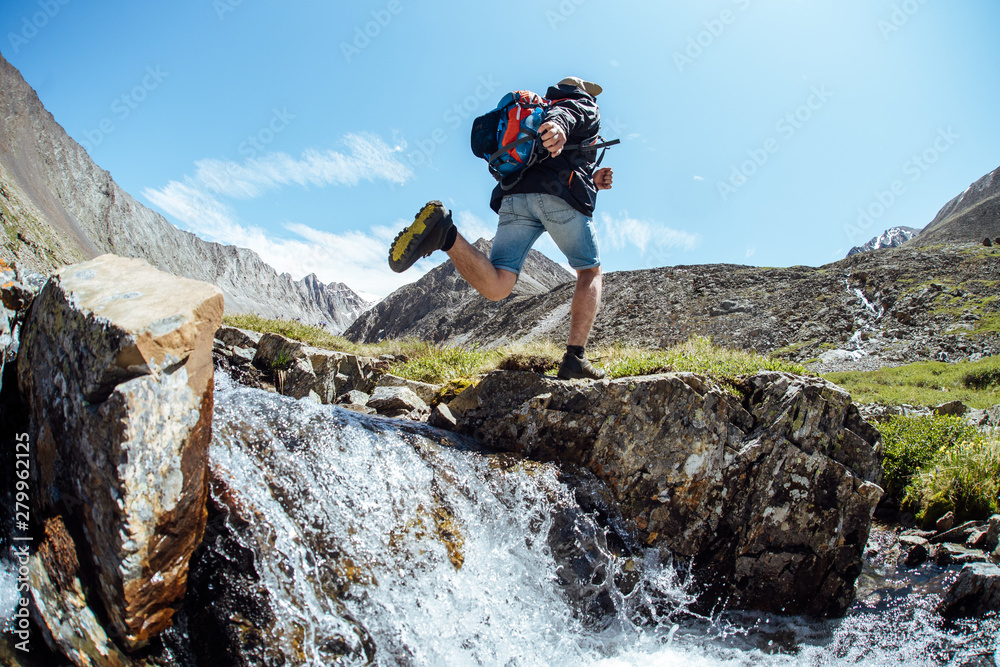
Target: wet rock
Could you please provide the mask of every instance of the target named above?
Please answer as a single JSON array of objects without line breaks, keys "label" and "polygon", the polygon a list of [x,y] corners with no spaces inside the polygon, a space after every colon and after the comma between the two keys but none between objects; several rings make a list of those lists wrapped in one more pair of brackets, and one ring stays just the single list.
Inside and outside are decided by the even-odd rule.
[{"label": "wet rock", "polygon": [[450,410],[457,418],[463,416],[467,411],[476,409],[480,407],[479,397],[479,393],[474,383],[461,392],[447,404]]},{"label": "wet rock", "polygon": [[911,545],[906,551],[906,557],[904,563],[905,566],[910,568],[919,566],[927,560],[929,556],[929,543],[925,542]]},{"label": "wet rock", "polygon": [[492,448],[518,452],[536,459],[583,465],[607,483],[624,515],[638,527],[645,542],[681,556],[695,558],[708,599],[728,598],[734,607],[819,615],[843,613],[852,600],[874,509],[882,494],[879,434],[859,416],[846,393],[823,380],[766,372],[741,381],[742,402],[705,377],[684,373],[571,384],[532,373],[494,372],[458,397],[465,408],[457,427]]},{"label": "wet rock", "polygon": [[993,549],[987,549],[986,545],[988,534],[988,529],[985,527],[981,527],[973,530],[969,535],[965,543],[966,548],[977,549],[984,551],[990,551]]},{"label": "wet rock", "polygon": [[956,519],[954,512],[949,511],[937,520],[934,527],[937,532],[943,533],[952,529],[955,525]]},{"label": "wet rock", "polygon": [[28,576],[36,611],[42,620],[43,637],[51,649],[68,657],[76,666],[91,667],[123,667],[131,664],[105,632],[98,617],[89,606],[79,576],[80,567],[76,546],[60,516],[45,521],[45,537],[35,554],[30,559]]},{"label": "wet rock", "polygon": [[982,552],[974,549],[969,549],[964,546],[952,543],[937,544],[933,554],[935,561],[938,565],[943,567],[971,563],[987,562],[989,557]]},{"label": "wet rock", "polygon": [[940,533],[930,539],[931,543],[936,544],[947,543],[964,544],[968,539],[971,533],[982,525],[981,522],[971,521],[963,524]]},{"label": "wet rock", "polygon": [[242,365],[247,365],[252,363],[256,352],[254,348],[237,346],[237,347],[232,348],[232,355],[234,362],[238,363]]},{"label": "wet rock", "polygon": [[378,414],[376,410],[365,405],[360,405],[351,403],[337,406],[344,409],[363,414],[372,415]]},{"label": "wet rock", "polygon": [[376,410],[367,406],[367,402],[371,398],[369,394],[355,390],[351,390],[338,399],[338,403],[339,407],[364,414],[377,414]]},{"label": "wet rock", "polygon": [[378,381],[377,386],[396,387],[405,387],[411,390],[427,404],[431,404],[442,389],[442,385],[426,383],[407,379],[392,375],[384,375]]},{"label": "wet rock", "polygon": [[993,515],[985,525],[977,528],[970,533],[966,543],[967,547],[981,550],[989,553],[997,549],[1000,536],[1000,515]]},{"label": "wet rock", "polygon": [[612,555],[608,547],[604,529],[579,507],[566,505],[554,516],[547,538],[548,543],[557,566],[556,571],[559,585],[567,599],[578,609],[584,619],[602,619],[615,608],[610,595],[610,590],[614,584],[611,568]]},{"label": "wet rock", "polygon": [[927,547],[930,543],[928,539],[918,536],[901,534],[898,539],[900,546],[905,550],[909,549],[915,546],[922,546]]},{"label": "wet rock", "polygon": [[900,533],[900,537],[912,537],[921,538],[928,541],[937,534],[935,531],[922,530],[917,528],[905,529]]},{"label": "wet rock", "polygon": [[990,517],[987,526],[987,533],[983,542],[979,548],[989,551],[997,549],[1000,544],[1000,515],[994,515]]},{"label": "wet rock", "polygon": [[946,618],[971,617],[982,616],[993,611],[1000,611],[1000,568],[994,565],[983,563],[965,565],[960,573],[958,578],[946,594],[936,610]]},{"label": "wet rock", "polygon": [[337,403],[343,405],[353,404],[362,406],[366,405],[370,398],[369,394],[356,390],[352,390],[339,397]]},{"label": "wet rock", "polygon": [[272,375],[277,392],[296,398],[304,398],[314,391],[324,404],[334,403],[337,397],[351,390],[369,392],[374,388],[377,364],[376,360],[346,353],[315,348],[273,333],[265,333],[257,344],[253,364],[263,372]]},{"label": "wet rock", "polygon": [[439,404],[433,409],[427,423],[431,426],[448,430],[454,430],[457,425],[457,419],[448,406],[444,404]]},{"label": "wet rock", "polygon": [[410,389],[405,387],[389,387],[381,386],[376,388],[367,403],[367,407],[374,409],[381,415],[391,417],[412,417],[421,414],[429,414],[430,410],[426,403]]},{"label": "wet rock", "polygon": [[257,344],[254,364],[263,370],[287,369],[299,358],[303,356],[302,351],[304,344],[274,333],[264,333]]},{"label": "wet rock", "polygon": [[111,622],[127,649],[139,647],[170,624],[174,603],[184,594],[189,557],[200,540],[205,520],[207,450],[211,434],[213,370],[211,341],[222,317],[223,299],[218,287],[158,272],[143,261],[106,255],[58,271],[36,298],[24,326],[18,365],[19,383],[25,403],[30,406],[30,425],[36,458],[34,467],[37,510],[42,517],[62,512],[82,529],[84,547],[96,569],[97,587]]}]

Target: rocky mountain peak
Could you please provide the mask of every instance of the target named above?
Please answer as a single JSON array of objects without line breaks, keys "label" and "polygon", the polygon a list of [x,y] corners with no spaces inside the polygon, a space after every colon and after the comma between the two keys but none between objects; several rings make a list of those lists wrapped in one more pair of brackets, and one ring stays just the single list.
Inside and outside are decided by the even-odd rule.
[{"label": "rocky mountain peak", "polygon": [[861,246],[855,246],[849,252],[847,257],[863,252],[879,249],[898,247],[918,234],[920,230],[913,228],[900,226],[891,228],[886,231],[881,235],[872,239],[868,242]]}]

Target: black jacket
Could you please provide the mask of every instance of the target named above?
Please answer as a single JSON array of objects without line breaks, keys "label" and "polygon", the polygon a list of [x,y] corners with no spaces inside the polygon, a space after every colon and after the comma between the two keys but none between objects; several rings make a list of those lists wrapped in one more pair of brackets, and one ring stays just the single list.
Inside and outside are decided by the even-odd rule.
[{"label": "black jacket", "polygon": [[[505,192],[498,184],[491,195],[491,208],[498,213],[504,195],[524,193],[545,193],[557,196],[588,216],[592,216],[595,208],[597,192],[593,177],[593,171],[599,151],[564,150],[558,157],[548,156],[527,169],[519,183]],[[567,132],[567,145],[592,143],[599,137],[600,125],[600,113],[595,99],[575,86],[563,85],[549,88],[545,97],[555,102],[546,114],[545,120],[557,123]]]}]

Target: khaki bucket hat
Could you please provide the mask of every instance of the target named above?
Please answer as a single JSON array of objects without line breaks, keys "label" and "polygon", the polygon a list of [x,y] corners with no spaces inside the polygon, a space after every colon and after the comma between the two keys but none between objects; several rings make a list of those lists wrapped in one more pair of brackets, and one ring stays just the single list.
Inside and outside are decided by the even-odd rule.
[{"label": "khaki bucket hat", "polygon": [[582,89],[588,94],[595,98],[604,90],[601,86],[595,83],[584,80],[578,77],[571,77],[573,76],[562,79],[559,83],[559,85],[572,85]]}]

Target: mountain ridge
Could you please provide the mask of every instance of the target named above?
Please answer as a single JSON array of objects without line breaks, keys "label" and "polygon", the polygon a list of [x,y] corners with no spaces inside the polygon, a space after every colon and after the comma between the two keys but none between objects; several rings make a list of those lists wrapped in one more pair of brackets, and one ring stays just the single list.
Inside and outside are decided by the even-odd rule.
[{"label": "mountain ridge", "polygon": [[941,243],[971,241],[982,241],[986,238],[1000,238],[1000,166],[973,183],[964,191],[946,204],[920,234],[913,238],[909,243],[915,246],[926,246]]},{"label": "mountain ridge", "polygon": [[[530,250],[511,296],[500,302],[488,302],[463,279],[450,259],[434,268],[420,279],[395,291],[362,315],[343,333],[345,337],[356,342],[378,342],[387,338],[413,336],[437,342],[447,334],[442,331],[442,321],[434,317],[433,313],[459,311],[473,304],[479,304],[485,312],[493,312],[502,308],[504,304],[547,293],[561,284],[574,280],[574,276],[560,265],[535,250]],[[488,256],[493,241],[481,238],[473,245]]]},{"label": "mountain ridge", "polygon": [[[995,200],[983,185],[1000,186],[1000,178],[983,177],[963,195],[951,201],[935,219],[938,231],[951,241],[923,245],[914,243],[921,235],[897,247],[869,250],[821,267],[765,268],[724,264],[693,265],[604,273],[604,297],[590,339],[591,345],[633,345],[665,348],[696,335],[709,336],[721,345],[767,353],[829,369],[830,360],[864,369],[926,359],[973,359],[1000,353],[1000,301],[995,294],[1000,281],[1000,250],[984,247],[978,234],[984,229],[1000,237],[1000,216],[986,221],[987,227],[965,225],[965,216],[977,215]],[[367,312],[363,329],[358,322],[344,334],[353,339],[372,342],[371,332],[390,332],[394,337],[416,336],[455,346],[474,343],[488,348],[542,338],[563,341],[568,335],[573,283],[569,281],[543,293],[517,295],[497,304],[476,297],[415,307],[397,291],[386,299],[396,307]],[[430,274],[404,289],[411,295],[435,290]]]},{"label": "mountain ridge", "polygon": [[370,304],[343,284],[324,285],[314,275],[298,281],[271,268],[252,250],[205,241],[171,224],[161,215],[145,207],[118,186],[109,173],[96,165],[80,144],[68,136],[20,73],[0,55],[0,212],[5,231],[0,258],[17,263],[22,269],[47,274],[62,264],[74,263],[105,253],[144,259],[155,267],[172,274],[216,284],[224,293],[228,313],[252,312],[267,317],[297,318],[313,324],[323,323],[335,332],[341,332]]}]

